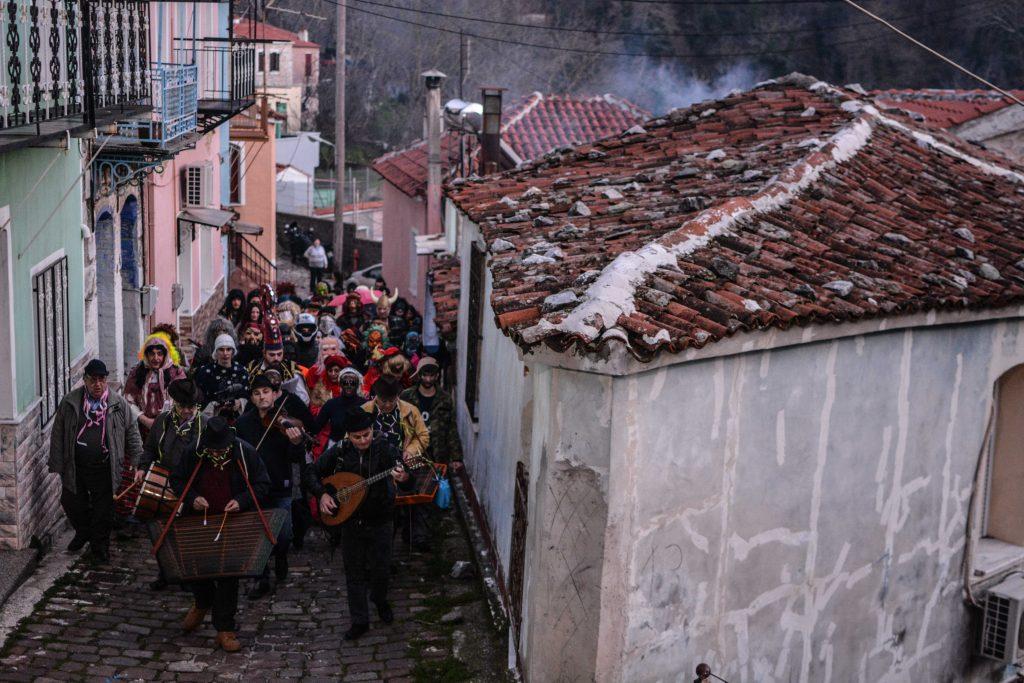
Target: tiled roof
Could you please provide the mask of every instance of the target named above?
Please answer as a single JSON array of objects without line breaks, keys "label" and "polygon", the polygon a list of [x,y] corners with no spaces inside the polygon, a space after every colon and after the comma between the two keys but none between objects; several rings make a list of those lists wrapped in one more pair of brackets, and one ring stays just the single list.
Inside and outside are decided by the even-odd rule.
[{"label": "tiled roof", "polygon": [[[535,92],[516,105],[505,109],[503,113],[502,137],[520,159],[529,160],[559,147],[587,142],[619,133],[649,117],[649,113],[628,101],[609,94],[592,97],[576,97],[564,95],[545,95]],[[373,163],[374,170],[404,193],[412,197],[425,195],[427,176],[426,142],[420,140],[407,147],[382,156]],[[449,167],[458,158],[457,136],[453,134],[442,139],[442,158],[447,151]]]},{"label": "tiled roof", "polygon": [[288,41],[296,47],[304,47],[319,48],[318,44],[300,38],[298,34],[264,22],[253,22],[247,19],[237,20],[234,26],[235,37],[265,40]]},{"label": "tiled roof", "polygon": [[[900,108],[917,114],[933,125],[943,128],[950,128],[967,122],[1006,107],[1012,102],[997,92],[984,90],[964,90],[922,89],[920,90],[885,90],[872,93],[881,106]],[[1024,91],[1013,91],[1015,96],[1024,98]]]},{"label": "tiled roof", "polygon": [[517,107],[505,114],[502,130],[503,138],[522,160],[534,159],[557,148],[585,143],[617,134],[650,117],[650,113],[640,108],[627,100],[608,94],[591,97],[576,97],[564,95],[544,95],[538,91],[529,96]]},{"label": "tiled roof", "polygon": [[460,271],[458,258],[454,256],[435,258],[431,270],[431,295],[435,308],[435,321],[439,333],[444,337],[450,339],[455,337],[459,303]]},{"label": "tiled roof", "polygon": [[[426,141],[420,140],[407,147],[391,152],[380,157],[373,162],[372,169],[402,192],[412,197],[426,195],[428,151]],[[441,147],[442,163],[449,167],[457,161],[459,151],[457,134],[450,133],[441,137]]]},{"label": "tiled roof", "polygon": [[881,114],[867,99],[796,74],[748,91],[674,112],[616,137],[546,157],[517,170],[479,180],[455,181],[448,195],[481,228],[491,254],[492,304],[499,326],[525,349],[542,342],[556,349],[596,350],[611,338],[623,341],[637,358],[702,346],[742,331],[851,320],[930,310],[998,307],[1024,300],[1024,168],[897,113]]}]

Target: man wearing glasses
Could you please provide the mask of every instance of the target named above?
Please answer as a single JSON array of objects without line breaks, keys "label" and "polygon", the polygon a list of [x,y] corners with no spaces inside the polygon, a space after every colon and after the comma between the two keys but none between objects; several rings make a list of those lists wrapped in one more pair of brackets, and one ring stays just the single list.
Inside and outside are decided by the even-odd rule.
[{"label": "man wearing glasses", "polygon": [[109,541],[114,515],[113,492],[120,481],[126,460],[134,466],[142,457],[142,443],[136,422],[124,397],[107,389],[107,366],[98,359],[92,359],[85,367],[82,387],[71,390],[61,401],[53,420],[48,465],[49,472],[60,474],[62,485],[61,504],[76,534],[68,547],[68,552],[77,552],[89,543],[91,560],[103,563],[109,561]]}]

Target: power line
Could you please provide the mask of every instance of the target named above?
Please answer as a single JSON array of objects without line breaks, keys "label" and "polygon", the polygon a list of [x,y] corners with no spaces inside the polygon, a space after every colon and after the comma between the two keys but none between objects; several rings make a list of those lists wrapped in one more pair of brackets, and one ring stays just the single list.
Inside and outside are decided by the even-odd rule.
[{"label": "power line", "polygon": [[[756,31],[722,32],[669,32],[593,29],[559,26],[536,25],[518,22],[483,18],[432,10],[407,7],[371,0],[356,0],[360,3],[395,10],[491,25],[558,32],[649,37],[723,37],[785,35],[849,29],[866,26],[875,26],[875,21],[869,20],[809,28]],[[991,5],[995,0],[979,0],[961,4],[956,7],[904,15],[891,19],[898,21],[940,14],[949,14],[974,6]]]},{"label": "power line", "polygon": [[1017,104],[1024,106],[1024,102],[1010,92],[999,87],[977,74],[914,38],[883,18],[869,11],[852,0],[841,0],[847,4],[888,28],[910,42],[942,60],[948,64],[1003,95]]},{"label": "power line", "polygon": [[518,46],[572,53],[624,57],[637,57],[663,59],[679,59],[702,60],[741,57],[758,57],[814,51],[824,47],[837,47],[862,43],[879,37],[862,37],[818,45],[813,45],[777,50],[752,50],[722,53],[694,53],[680,54],[629,52],[582,48],[572,48],[540,43],[536,43],[467,32],[463,30],[432,25],[398,17],[339,2],[339,0],[322,0],[333,5],[342,5],[351,10],[405,24],[456,35],[463,35],[482,40]]}]

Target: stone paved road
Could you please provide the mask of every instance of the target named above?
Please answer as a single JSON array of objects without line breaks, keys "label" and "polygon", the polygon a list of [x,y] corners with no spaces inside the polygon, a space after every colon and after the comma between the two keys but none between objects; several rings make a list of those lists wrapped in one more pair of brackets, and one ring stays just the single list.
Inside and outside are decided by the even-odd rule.
[{"label": "stone paved road", "polygon": [[[208,620],[203,630],[183,636],[179,625],[192,600],[190,594],[174,588],[152,593],[147,585],[155,577],[155,563],[149,556],[150,543],[140,534],[113,549],[111,566],[97,569],[80,560],[46,594],[8,640],[0,656],[0,681],[86,680],[107,681],[249,681],[289,679],[359,681],[501,681],[505,651],[488,619],[478,579],[452,580],[448,574],[455,559],[470,559],[470,549],[453,511],[438,530],[434,553],[412,555],[397,537],[391,597],[397,620],[390,627],[379,622],[374,613],[370,632],[355,644],[342,643],[341,635],[348,625],[340,551],[332,560],[323,536],[311,534],[303,551],[293,554],[291,577],[271,596],[255,602],[241,596],[238,620],[243,652],[230,655],[212,647],[214,632]],[[458,624],[442,623],[456,609],[466,620]]]}]

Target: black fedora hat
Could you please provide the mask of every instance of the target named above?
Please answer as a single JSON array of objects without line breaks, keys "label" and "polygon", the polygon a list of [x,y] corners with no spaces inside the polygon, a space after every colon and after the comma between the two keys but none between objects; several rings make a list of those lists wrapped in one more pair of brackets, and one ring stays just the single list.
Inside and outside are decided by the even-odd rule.
[{"label": "black fedora hat", "polygon": [[198,445],[199,449],[207,449],[218,450],[230,447],[234,440],[234,430],[225,419],[219,416],[214,416],[209,419],[203,432]]},{"label": "black fedora hat", "polygon": [[183,378],[172,381],[167,388],[168,393],[174,402],[187,406],[193,406],[201,402],[202,398],[202,392],[192,380],[187,378]]}]

